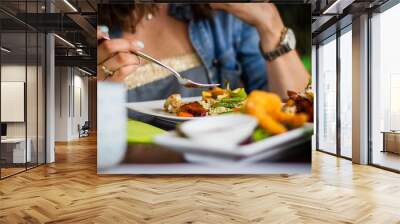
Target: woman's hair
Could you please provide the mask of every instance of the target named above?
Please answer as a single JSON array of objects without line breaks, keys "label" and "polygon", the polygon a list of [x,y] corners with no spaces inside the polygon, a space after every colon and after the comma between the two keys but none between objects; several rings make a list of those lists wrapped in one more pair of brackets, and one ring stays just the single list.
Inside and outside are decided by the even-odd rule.
[{"label": "woman's hair", "polygon": [[[116,26],[114,25],[120,26],[125,30],[130,30],[131,32],[135,32],[135,28],[138,23],[149,13],[156,14],[158,10],[157,4],[152,4],[135,3],[131,4],[99,4],[98,9],[98,25],[105,25],[109,27]],[[202,19],[209,19],[212,15],[212,10],[209,4],[191,4],[190,6],[195,20]]]}]

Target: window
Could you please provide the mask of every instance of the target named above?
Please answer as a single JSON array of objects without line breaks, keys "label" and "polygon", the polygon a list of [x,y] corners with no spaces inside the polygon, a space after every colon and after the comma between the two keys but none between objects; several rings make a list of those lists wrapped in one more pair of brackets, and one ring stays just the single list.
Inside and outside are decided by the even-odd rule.
[{"label": "window", "polygon": [[[1,11],[0,17],[8,22],[0,23],[0,80],[1,84],[0,111],[2,115],[0,121],[2,129],[2,137],[0,147],[0,179],[18,173],[45,163],[45,67],[44,69],[46,55],[45,50],[45,35],[39,31],[16,19]],[[10,1],[2,3],[2,6],[8,6],[13,9],[19,9],[19,16],[24,17],[28,15],[27,13],[38,13],[45,2],[41,1],[28,2],[26,1]]]},{"label": "window", "polygon": [[336,78],[337,74],[336,67],[336,37],[334,36],[326,43],[319,46],[318,51],[318,96],[318,107],[319,107],[317,116],[318,122],[318,149],[324,151],[332,153],[336,153],[336,97],[337,93],[336,88]]},{"label": "window", "polygon": [[372,122],[370,131],[372,144],[371,161],[373,164],[397,170],[400,170],[400,132],[400,103],[399,99],[400,93],[400,65],[399,61],[400,43],[400,34],[399,30],[393,27],[397,27],[400,20],[400,6],[399,4],[379,14],[374,15],[371,19],[371,27],[372,31],[371,56],[372,63],[371,64],[371,97],[370,101],[371,107],[371,112],[370,117]]},{"label": "window", "polygon": [[340,37],[340,154],[345,157],[352,158],[352,31],[350,26],[344,30],[342,35]]}]

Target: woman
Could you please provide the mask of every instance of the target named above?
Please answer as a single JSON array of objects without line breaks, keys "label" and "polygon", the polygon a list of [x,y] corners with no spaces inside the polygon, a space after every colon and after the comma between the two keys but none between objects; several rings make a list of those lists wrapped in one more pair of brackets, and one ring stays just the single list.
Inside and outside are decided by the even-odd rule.
[{"label": "woman", "polygon": [[108,39],[106,26],[110,28],[111,40],[100,41],[98,47],[98,80],[121,81],[126,83],[129,89],[128,96],[128,101],[138,101],[160,99],[166,98],[173,93],[180,93],[184,96],[198,96],[203,89],[190,89],[180,86],[170,73],[151,63],[143,63],[134,55],[127,52],[139,50],[151,55],[174,68],[188,78],[201,83],[223,83],[228,80],[232,89],[243,85],[248,92],[255,89],[264,89],[268,86],[270,91],[278,93],[282,98],[286,98],[286,90],[302,91],[308,83],[309,75],[301,62],[297,53],[293,48],[293,43],[289,43],[294,37],[290,30],[286,28],[275,6],[269,3],[213,3],[209,4],[141,4],[104,6],[99,8],[99,24],[103,25],[98,31],[97,36],[98,40]]}]

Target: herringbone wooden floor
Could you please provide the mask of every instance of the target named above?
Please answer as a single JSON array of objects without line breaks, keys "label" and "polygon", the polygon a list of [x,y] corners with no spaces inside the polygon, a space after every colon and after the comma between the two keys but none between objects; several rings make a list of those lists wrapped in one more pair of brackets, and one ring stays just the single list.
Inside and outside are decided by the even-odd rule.
[{"label": "herringbone wooden floor", "polygon": [[57,145],[56,163],[40,167],[7,179],[0,181],[0,223],[165,223],[335,223],[369,223],[373,224],[400,223],[400,175],[375,168],[366,166],[353,165],[348,161],[318,152],[313,153],[313,171],[311,175],[239,176],[97,176],[96,171],[96,146],[94,137],[67,144]]}]

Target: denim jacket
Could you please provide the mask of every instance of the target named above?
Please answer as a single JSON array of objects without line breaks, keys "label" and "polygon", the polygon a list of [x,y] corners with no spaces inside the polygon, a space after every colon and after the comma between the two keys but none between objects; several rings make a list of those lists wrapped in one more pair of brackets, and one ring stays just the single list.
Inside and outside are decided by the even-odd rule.
[{"label": "denim jacket", "polygon": [[239,87],[242,82],[247,92],[257,89],[265,89],[267,85],[267,73],[265,59],[263,58],[259,49],[259,36],[257,30],[253,27],[245,23],[236,17],[224,11],[217,10],[212,19],[195,21],[189,4],[171,4],[169,8],[169,14],[178,19],[184,20],[189,22],[189,34],[192,44],[207,70],[210,82],[218,83],[222,83],[226,80],[230,82],[230,86],[233,88]]}]

